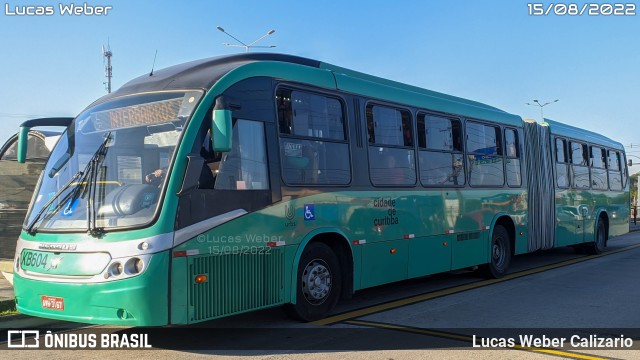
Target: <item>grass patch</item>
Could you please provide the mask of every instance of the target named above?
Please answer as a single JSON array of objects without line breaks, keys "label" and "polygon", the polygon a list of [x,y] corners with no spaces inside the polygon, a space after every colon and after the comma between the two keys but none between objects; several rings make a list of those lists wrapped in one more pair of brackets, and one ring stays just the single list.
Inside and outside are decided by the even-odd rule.
[{"label": "grass patch", "polygon": [[15,315],[19,314],[17,310],[14,308],[9,310],[0,311],[0,317],[4,316]]},{"label": "grass patch", "polygon": [[1,301],[0,304],[0,316],[14,315],[18,313],[16,309],[16,305],[14,300],[7,300],[5,301]]}]

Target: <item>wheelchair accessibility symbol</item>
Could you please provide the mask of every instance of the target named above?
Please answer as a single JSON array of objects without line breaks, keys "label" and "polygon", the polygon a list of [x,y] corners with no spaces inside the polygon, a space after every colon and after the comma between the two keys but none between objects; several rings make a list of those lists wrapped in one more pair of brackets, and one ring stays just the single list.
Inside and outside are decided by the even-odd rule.
[{"label": "wheelchair accessibility symbol", "polygon": [[304,207],[304,217],[305,221],[308,221],[315,220],[314,204],[305,204]]},{"label": "wheelchair accessibility symbol", "polygon": [[75,199],[72,204],[71,198],[64,207],[62,211],[62,216],[72,216],[78,205],[80,201],[79,199]]}]

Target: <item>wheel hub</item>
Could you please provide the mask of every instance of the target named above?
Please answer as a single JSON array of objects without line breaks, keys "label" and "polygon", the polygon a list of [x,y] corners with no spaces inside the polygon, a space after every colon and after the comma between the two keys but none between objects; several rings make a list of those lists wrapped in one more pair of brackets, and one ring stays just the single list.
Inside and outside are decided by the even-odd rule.
[{"label": "wheel hub", "polygon": [[305,268],[302,275],[302,285],[303,293],[308,301],[313,304],[320,304],[326,300],[331,290],[331,274],[327,264],[321,260],[314,260],[309,262]]}]

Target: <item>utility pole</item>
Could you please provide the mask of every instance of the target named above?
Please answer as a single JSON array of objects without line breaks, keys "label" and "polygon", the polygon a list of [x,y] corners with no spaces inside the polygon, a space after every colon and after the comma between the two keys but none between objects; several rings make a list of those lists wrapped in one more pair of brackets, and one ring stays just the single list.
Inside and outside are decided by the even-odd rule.
[{"label": "utility pole", "polygon": [[556,100],[547,102],[543,104],[542,104],[537,100],[533,100],[533,103],[526,103],[526,105],[534,106],[538,106],[540,107],[541,117],[541,121],[544,122],[543,108],[548,105],[559,101],[557,98]]},{"label": "utility pole", "polygon": [[108,80],[102,84],[107,85],[105,86],[108,93],[111,93],[111,83],[112,73],[111,58],[113,55],[112,51],[110,50],[110,46],[109,41],[106,50],[103,44],[102,48],[103,60],[103,64],[105,67],[105,76]]},{"label": "utility pole", "polygon": [[259,41],[271,35],[276,31],[273,29],[267,32],[267,33],[248,44],[246,44],[237,38],[226,31],[222,27],[218,26],[216,28],[220,31],[232,38],[240,44],[235,44],[223,43],[224,46],[230,46],[241,47],[245,48],[245,52],[249,52],[250,48],[274,48],[275,45],[264,46],[260,46],[254,45]]}]

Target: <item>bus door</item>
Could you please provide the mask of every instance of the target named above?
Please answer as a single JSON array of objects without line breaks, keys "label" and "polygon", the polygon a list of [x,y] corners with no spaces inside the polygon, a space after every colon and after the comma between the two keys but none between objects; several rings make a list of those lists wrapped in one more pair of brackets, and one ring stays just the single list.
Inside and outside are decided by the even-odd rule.
[{"label": "bus door", "polygon": [[576,227],[576,243],[581,243],[591,241],[593,236],[594,220],[592,215],[591,217],[591,208],[587,205],[582,204],[578,207],[578,211],[580,214],[580,219]]},{"label": "bus door", "polygon": [[588,222],[589,216],[589,207],[583,204],[578,206],[578,216],[576,222],[575,243],[581,243],[585,241],[585,230],[588,225],[587,220]]}]

